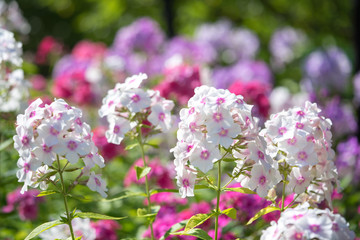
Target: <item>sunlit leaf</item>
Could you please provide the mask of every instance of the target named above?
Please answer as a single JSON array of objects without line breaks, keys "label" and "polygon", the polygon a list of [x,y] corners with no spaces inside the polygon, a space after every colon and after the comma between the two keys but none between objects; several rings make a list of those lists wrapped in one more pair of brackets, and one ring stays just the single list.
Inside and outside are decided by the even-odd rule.
[{"label": "sunlit leaf", "polygon": [[37,236],[44,231],[56,226],[63,224],[64,223],[60,220],[55,220],[50,222],[44,223],[34,229],[25,239],[25,240],[29,240]]},{"label": "sunlit leaf", "polygon": [[280,208],[272,206],[268,206],[268,207],[261,209],[257,214],[256,212],[255,216],[250,219],[246,225],[249,225],[250,224],[262,216],[268,213],[275,211],[280,210]]}]

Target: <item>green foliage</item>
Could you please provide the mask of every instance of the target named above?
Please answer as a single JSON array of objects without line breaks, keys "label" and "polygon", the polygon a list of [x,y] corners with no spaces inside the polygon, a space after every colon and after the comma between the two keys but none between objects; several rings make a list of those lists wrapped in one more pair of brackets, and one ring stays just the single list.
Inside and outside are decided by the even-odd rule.
[{"label": "green foliage", "polygon": [[267,206],[269,207],[266,207],[262,209],[257,213],[256,213],[254,217],[253,217],[248,221],[246,225],[249,225],[262,216],[266,214],[270,213],[274,211],[279,211],[280,209],[280,208],[272,206]]},{"label": "green foliage", "polygon": [[137,180],[139,180],[144,177],[151,171],[151,167],[145,167],[135,166],[136,176],[137,176]]},{"label": "green foliage", "polygon": [[95,219],[112,220],[120,220],[128,217],[114,217],[101,214],[90,212],[77,212],[74,217],[85,218]]},{"label": "green foliage", "polygon": [[223,214],[224,214],[231,218],[235,220],[237,217],[237,213],[236,209],[232,208],[229,208],[224,210],[220,213]]},{"label": "green foliage", "polygon": [[59,225],[63,224],[64,223],[60,220],[55,220],[50,222],[44,223],[34,229],[25,239],[25,240],[29,240],[35,237],[46,230]]},{"label": "green foliage", "polygon": [[184,231],[185,233],[188,232],[194,228],[200,225],[210,218],[216,214],[215,212],[211,212],[213,213],[205,214],[197,214],[191,217],[187,223]]},{"label": "green foliage", "polygon": [[181,235],[192,236],[196,237],[200,239],[207,240],[212,240],[212,239],[204,230],[197,228],[195,228],[188,231],[179,232],[175,233],[171,233],[171,235]]}]

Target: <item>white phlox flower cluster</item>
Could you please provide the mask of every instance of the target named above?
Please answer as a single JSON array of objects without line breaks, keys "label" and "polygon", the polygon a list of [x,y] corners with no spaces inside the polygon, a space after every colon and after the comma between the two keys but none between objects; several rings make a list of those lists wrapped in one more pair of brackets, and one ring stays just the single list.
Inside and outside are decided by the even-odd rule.
[{"label": "white phlox flower cluster", "polygon": [[140,88],[140,86],[143,80],[147,79],[147,75],[142,73],[127,78],[124,83],[117,83],[114,89],[109,90],[107,95],[103,100],[103,104],[99,111],[100,117],[106,117],[109,123],[109,129],[106,133],[106,137],[109,143],[120,144],[124,138],[126,133],[130,131],[142,121],[147,120],[154,126],[154,130],[159,130],[162,132],[167,132],[172,126],[172,119],[171,110],[173,109],[174,105],[173,101],[161,97],[159,91],[148,90],[146,91]]},{"label": "white phlox flower cluster", "polygon": [[[249,144],[257,149],[257,142],[261,142],[261,138],[258,134],[257,119],[252,117],[251,112],[252,106],[245,103],[242,96],[233,94],[226,90],[206,86],[202,86],[195,89],[195,95],[189,100],[187,108],[183,108],[180,112],[180,121],[177,136],[178,141],[176,146],[171,150],[174,154],[175,159],[174,161],[177,173],[177,183],[180,189],[181,197],[194,196],[193,192],[196,176],[196,168],[205,173],[212,169],[214,163],[221,159],[221,155],[220,148],[226,149],[233,159],[245,154],[242,149]],[[266,154],[265,150],[261,149],[263,156],[257,153],[253,161],[246,161],[247,167],[258,166],[270,175],[270,167],[273,163],[271,159]],[[268,181],[267,185],[273,183]],[[267,146],[264,144],[258,147]],[[244,166],[244,161],[241,161]],[[257,186],[254,185],[253,189]]]},{"label": "white phlox flower cluster", "polygon": [[282,213],[277,223],[275,221],[271,222],[271,226],[262,232],[261,240],[291,240],[295,239],[304,240],[308,239],[331,240],[352,240],[356,238],[354,232],[349,229],[349,225],[341,215],[335,214],[328,209],[323,210],[317,209],[309,209],[309,204],[305,203],[294,208],[289,208]]},{"label": "white phlox flower cluster", "polygon": [[[72,225],[75,236],[76,237],[80,237],[81,235],[81,239],[88,240],[95,240],[96,238],[96,230],[91,226],[91,222],[90,219],[75,218],[71,221]],[[55,235],[57,239],[71,239],[71,235],[68,224],[63,224],[51,228],[39,234],[40,238],[44,240],[53,240]]]},{"label": "white phlox flower cluster", "polygon": [[[13,137],[15,149],[19,152],[20,157],[17,164],[20,169],[16,172],[19,182],[25,182],[21,192],[27,191],[28,186],[35,188],[39,186],[43,191],[48,187],[45,182],[37,182],[39,178],[50,171],[49,169],[58,158],[62,159],[65,158],[71,164],[77,164],[80,158],[84,162],[85,166],[82,171],[82,176],[90,176],[87,185],[91,190],[99,192],[105,198],[107,189],[105,183],[99,175],[95,175],[90,169],[97,165],[101,168],[105,166],[103,157],[98,154],[98,150],[92,140],[92,133],[89,125],[83,121],[81,109],[69,106],[63,99],[57,99],[49,105],[43,103],[41,99],[37,99],[29,105],[24,114],[17,115],[16,130],[17,134]],[[52,176],[53,181],[56,176]]]},{"label": "white phlox flower cluster", "polygon": [[267,149],[270,156],[278,160],[284,171],[283,175],[287,176],[287,190],[289,193],[304,194],[303,197],[319,202],[325,199],[331,204],[331,195],[334,183],[337,183],[337,172],[334,163],[334,152],[331,147],[332,145],[332,135],[330,131],[331,125],[331,121],[319,115],[320,110],[315,103],[306,102],[304,108],[295,107],[270,116],[270,120],[265,123],[265,127],[260,134],[264,136],[267,142]]},{"label": "white phlox flower cluster", "polygon": [[0,112],[4,112],[19,111],[24,104],[24,102],[29,96],[28,89],[30,85],[27,81],[24,80],[24,75],[23,70],[19,69],[15,69],[15,67],[21,67],[22,61],[22,44],[16,41],[13,33],[6,30],[0,28],[0,65],[1,63],[0,72]]}]

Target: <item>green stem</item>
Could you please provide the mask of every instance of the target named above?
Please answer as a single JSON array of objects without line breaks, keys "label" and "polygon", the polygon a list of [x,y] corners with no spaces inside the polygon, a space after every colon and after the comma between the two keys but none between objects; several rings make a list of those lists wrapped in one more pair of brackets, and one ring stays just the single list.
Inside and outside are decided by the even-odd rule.
[{"label": "green stem", "polygon": [[59,172],[61,184],[62,186],[62,193],[64,201],[65,208],[67,217],[68,224],[69,226],[72,239],[73,240],[75,240],[75,236],[73,230],[71,220],[72,220],[70,214],[67,201],[67,194],[66,189],[63,178],[63,173],[64,167],[62,170],[60,164],[59,156],[57,155],[58,172]]},{"label": "green stem", "polygon": [[215,240],[219,239],[218,238],[218,221],[220,213],[219,205],[220,201],[220,196],[222,188],[221,187],[221,160],[219,160],[218,163],[218,177],[217,194],[217,200],[216,211],[215,228]]},{"label": "green stem", "polygon": [[[145,168],[147,167],[147,163],[145,157],[144,146],[142,140],[141,132],[141,128],[138,128],[138,140],[141,150],[142,157],[144,165],[144,169]],[[149,183],[148,177],[146,174],[145,178],[145,182],[146,192],[148,203],[148,214],[151,214],[151,206],[152,208],[150,196]],[[152,220],[150,220],[151,238],[153,240],[155,239],[154,234],[153,225]]]},{"label": "green stem", "polygon": [[285,195],[286,183],[287,179],[285,178],[287,178],[285,175],[283,182],[282,196],[281,211],[282,212],[284,211],[284,207]]}]

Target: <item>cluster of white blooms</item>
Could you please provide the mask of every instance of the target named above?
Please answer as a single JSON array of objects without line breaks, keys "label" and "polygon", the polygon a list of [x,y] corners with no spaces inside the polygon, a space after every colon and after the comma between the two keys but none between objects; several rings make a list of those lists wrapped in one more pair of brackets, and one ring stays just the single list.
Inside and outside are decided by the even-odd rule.
[{"label": "cluster of white blooms", "polygon": [[17,69],[13,70],[13,66],[20,67],[22,63],[22,44],[15,41],[14,34],[4,29],[0,28],[0,65],[1,63],[0,72],[0,111],[5,112],[15,111],[19,111],[23,105],[23,101],[28,97],[28,91],[29,83],[24,80],[24,74],[21,69]]},{"label": "cluster of white blooms", "polygon": [[306,102],[304,108],[297,107],[271,115],[269,120],[265,123],[265,128],[261,133],[265,138],[267,142],[267,149],[270,156],[278,160],[286,169],[288,176],[287,191],[299,194],[306,192],[311,199],[317,201],[321,201],[325,199],[331,204],[330,196],[333,190],[333,184],[337,182],[337,175],[336,168],[333,161],[334,157],[334,152],[331,147],[332,145],[331,139],[332,135],[330,131],[331,125],[331,121],[319,115],[320,110],[315,103]]},{"label": "cluster of white blooms", "polygon": [[260,239],[263,240],[275,240],[279,239],[284,240],[296,239],[303,240],[307,239],[332,240],[352,240],[356,238],[354,232],[349,229],[349,225],[341,215],[335,214],[328,209],[323,210],[317,209],[309,209],[309,204],[305,203],[294,208],[290,208],[281,213],[281,215],[277,223],[275,221],[271,222],[271,226],[264,230]]},{"label": "cluster of white blooms", "polygon": [[[174,154],[175,158],[175,165],[177,173],[177,183],[180,189],[180,193],[182,197],[193,196],[193,192],[196,175],[195,167],[204,173],[206,173],[213,168],[213,164],[221,158],[220,148],[223,148],[235,158],[246,155],[252,161],[240,161],[243,166],[258,168],[258,167],[271,174],[270,170],[273,163],[272,159],[267,156],[265,150],[266,143],[258,134],[257,119],[252,117],[251,112],[252,106],[245,103],[242,96],[233,94],[226,90],[206,86],[202,86],[195,89],[195,95],[188,101],[188,108],[185,108],[180,111],[180,121],[177,136],[178,141],[176,147],[171,150]],[[244,146],[248,146],[251,148],[261,148],[253,158],[253,151],[243,152]],[[276,181],[266,182],[267,186]],[[252,189],[256,188],[255,183]]]},{"label": "cluster of white blooms", "polygon": [[29,33],[31,29],[30,25],[27,21],[23,16],[18,4],[15,0],[10,2],[5,0],[0,0],[0,28],[2,28],[18,33],[24,34],[28,34]]},{"label": "cluster of white blooms", "polygon": [[[96,238],[96,231],[91,225],[91,223],[90,219],[86,219],[76,218],[71,221],[75,237],[80,237],[81,235],[81,239],[91,240],[95,240]],[[51,228],[39,234],[40,238],[44,240],[53,240],[55,235],[57,239],[71,239],[71,235],[68,224],[63,224]]]},{"label": "cluster of white blooms", "polygon": [[63,99],[57,99],[49,105],[43,103],[41,99],[37,99],[26,109],[24,114],[17,115],[16,130],[17,135],[13,136],[15,149],[19,152],[20,157],[18,161],[18,165],[19,169],[17,175],[19,182],[25,182],[21,192],[27,191],[28,186],[35,188],[39,186],[43,190],[47,188],[46,182],[38,183],[38,179],[45,174],[50,171],[49,168],[58,157],[67,159],[69,163],[76,164],[81,158],[85,165],[82,174],[90,177],[87,185],[91,190],[99,192],[102,196],[106,197],[106,187],[104,181],[97,175],[89,170],[97,164],[100,168],[104,167],[104,160],[102,156],[98,154],[97,148],[93,142],[90,126],[82,120],[82,113],[80,109],[69,106]]},{"label": "cluster of white blooms", "polygon": [[124,83],[117,83],[114,89],[109,90],[107,95],[103,100],[103,104],[99,111],[100,118],[106,116],[109,123],[109,129],[106,133],[106,137],[109,143],[120,144],[124,138],[126,133],[128,132],[143,121],[148,120],[155,128],[164,132],[168,131],[172,126],[172,121],[171,110],[173,109],[174,105],[173,101],[161,97],[159,91],[148,90],[146,91],[140,88],[140,86],[143,80],[147,79],[147,75],[141,73],[127,78]]}]

